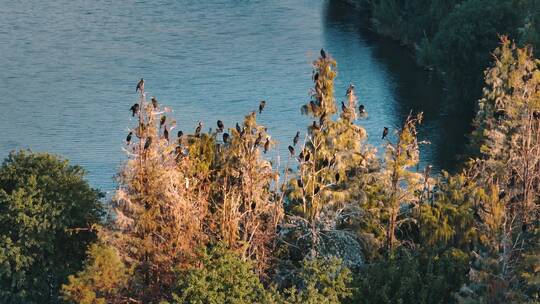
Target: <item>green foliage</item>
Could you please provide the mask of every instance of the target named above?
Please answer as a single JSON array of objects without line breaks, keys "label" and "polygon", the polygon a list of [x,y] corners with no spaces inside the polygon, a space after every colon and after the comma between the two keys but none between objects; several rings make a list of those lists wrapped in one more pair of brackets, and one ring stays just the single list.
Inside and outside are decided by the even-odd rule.
[{"label": "green foliage", "polygon": [[85,173],[81,167],[71,165],[66,161],[48,154],[36,154],[24,151],[11,153],[0,168],[0,303],[48,303],[57,301],[60,285],[66,281],[68,275],[80,269],[88,245],[97,238],[90,228],[99,221],[103,215],[103,208],[99,200],[103,196],[100,192],[91,188],[83,178]]},{"label": "green foliage", "polygon": [[69,276],[69,283],[62,286],[63,299],[68,302],[84,304],[94,304],[119,303],[123,301],[118,295],[120,290],[127,286],[129,272],[125,267],[115,249],[101,244],[92,244],[88,251],[88,257],[85,263],[84,270]]},{"label": "green foliage", "polygon": [[216,304],[268,303],[271,295],[265,289],[254,271],[253,265],[248,261],[244,261],[235,253],[226,249],[225,244],[220,244],[204,251],[200,258],[201,266],[194,269],[180,270],[179,272],[172,303]]}]

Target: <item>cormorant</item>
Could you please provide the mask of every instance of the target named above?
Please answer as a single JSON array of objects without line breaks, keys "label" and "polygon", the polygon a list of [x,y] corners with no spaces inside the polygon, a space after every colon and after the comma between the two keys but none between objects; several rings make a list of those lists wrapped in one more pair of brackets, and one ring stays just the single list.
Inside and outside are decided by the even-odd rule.
[{"label": "cormorant", "polygon": [[136,88],[136,92],[140,91],[138,90],[143,91],[144,89],[144,81],[142,77],[139,82],[137,84]]},{"label": "cormorant", "polygon": [[229,139],[229,137],[230,137],[228,133],[224,132],[222,138],[223,136],[223,141],[224,143],[228,143]]},{"label": "cormorant", "polygon": [[351,83],[347,89],[346,95],[349,96],[354,90],[355,86],[352,84]]},{"label": "cormorant", "polygon": [[151,146],[152,142],[152,138],[150,137],[149,136],[146,140],[144,147],[144,150],[146,150]]},{"label": "cormorant", "polygon": [[177,136],[179,139],[182,138],[183,134],[183,131],[179,130],[177,133]]},{"label": "cormorant", "polygon": [[164,123],[165,125],[166,120],[166,116],[162,116],[160,119],[160,126],[159,126],[160,128],[163,127]]},{"label": "cormorant", "polygon": [[270,147],[270,141],[269,137],[267,137],[265,142],[264,145],[264,153],[267,153]]},{"label": "cormorant", "polygon": [[152,97],[151,100],[151,102],[153,106],[153,107],[155,111],[158,107],[158,102],[156,98],[157,97]]},{"label": "cormorant", "polygon": [[341,103],[341,108],[342,112],[346,112],[347,110],[347,108],[343,101]]},{"label": "cormorant", "polygon": [[199,120],[198,125],[195,131],[195,136],[199,137],[200,133],[202,129],[203,123],[202,125],[202,121],[201,123]]},{"label": "cormorant", "polygon": [[262,100],[259,105],[259,113],[260,115],[265,107],[266,103],[266,101],[264,100]]},{"label": "cormorant", "polygon": [[388,135],[389,129],[386,127],[384,127],[382,137],[382,139],[386,139],[384,138]]},{"label": "cormorant", "polygon": [[300,132],[298,130],[294,138],[293,139],[293,145],[296,146],[299,140],[300,136]]},{"label": "cormorant", "polygon": [[319,74],[320,73],[316,72],[313,77],[314,81],[317,82],[319,78]]},{"label": "cormorant", "polygon": [[254,143],[254,146],[255,148],[258,147],[262,139],[262,135],[263,134],[259,133]]},{"label": "cormorant", "polygon": [[237,122],[235,127],[237,132],[240,134],[241,132],[242,134],[242,130],[238,123],[239,122]]},{"label": "cormorant", "polygon": [[295,152],[293,147],[289,145],[288,147],[289,153],[290,151],[291,156],[294,156],[294,152]]},{"label": "cormorant", "polygon": [[139,109],[139,105],[140,104],[136,103],[130,108],[130,110],[132,113],[132,117],[133,117],[138,113]]},{"label": "cormorant", "polygon": [[129,145],[130,145],[130,144],[132,137],[133,132],[129,132],[129,133],[126,138],[126,144]]},{"label": "cormorant", "polygon": [[359,112],[360,114],[364,114],[365,112],[365,107],[362,103],[360,106],[359,104]]},{"label": "cormorant", "polygon": [[163,134],[165,139],[165,140],[169,141],[169,132],[167,128],[167,125],[166,127],[165,125]]},{"label": "cormorant", "polygon": [[222,121],[221,120],[217,120],[217,124],[218,130],[216,131],[221,132],[223,132],[224,128],[224,125]]},{"label": "cormorant", "polygon": [[323,48],[321,48],[320,53],[320,54],[323,59],[326,59],[327,56],[326,53]]}]

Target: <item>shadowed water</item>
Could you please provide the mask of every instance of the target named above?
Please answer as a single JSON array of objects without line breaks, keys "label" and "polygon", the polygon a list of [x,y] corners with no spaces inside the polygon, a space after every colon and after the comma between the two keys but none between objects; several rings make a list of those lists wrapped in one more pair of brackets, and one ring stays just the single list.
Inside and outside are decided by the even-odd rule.
[{"label": "shadowed water", "polygon": [[379,145],[383,126],[398,126],[410,109],[425,111],[426,123],[420,131],[420,138],[433,143],[423,148],[424,160],[440,168],[449,168],[463,141],[467,120],[460,116],[451,117],[445,114],[441,87],[428,80],[426,74],[415,66],[409,55],[396,45],[378,40],[362,29],[362,19],[356,10],[340,2],[271,0],[255,1],[60,1],[13,1],[3,3],[0,12],[0,81],[4,96],[0,101],[0,155],[3,159],[11,150],[23,148],[57,153],[86,168],[91,185],[110,191],[114,188],[114,176],[125,157],[121,147],[129,126],[134,124],[128,109],[136,101],[135,84],[143,76],[147,93],[175,110],[172,114],[184,132],[193,132],[198,120],[215,129],[215,120],[220,119],[230,128],[247,113],[256,109],[260,100],[267,100],[266,110],[258,119],[280,143],[280,154],[285,155],[287,146],[298,129],[304,134],[310,119],[300,114],[300,105],[308,100],[308,90],[311,86],[311,62],[323,46],[338,62],[337,100],[342,101],[349,81],[356,84],[360,102],[366,105],[370,117],[362,122],[370,135],[369,144]]}]

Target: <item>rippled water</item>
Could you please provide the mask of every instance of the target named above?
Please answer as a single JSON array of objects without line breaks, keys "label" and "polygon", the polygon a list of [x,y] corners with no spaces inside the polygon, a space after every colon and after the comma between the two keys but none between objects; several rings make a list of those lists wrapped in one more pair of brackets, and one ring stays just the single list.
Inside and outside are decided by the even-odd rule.
[{"label": "rippled water", "polygon": [[113,176],[125,157],[121,149],[128,127],[133,124],[128,109],[136,101],[135,84],[140,77],[144,77],[146,91],[158,97],[161,103],[172,107],[180,129],[192,131],[200,118],[207,127],[214,127],[217,118],[231,126],[248,112],[257,108],[259,100],[267,99],[267,109],[258,119],[281,144],[280,149],[284,150],[298,129],[304,132],[310,120],[300,114],[300,105],[308,100],[311,72],[310,64],[322,46],[338,60],[337,98],[343,100],[346,86],[352,81],[356,84],[359,98],[370,114],[367,120],[360,122],[370,134],[369,144],[380,145],[379,137],[383,126],[397,126],[411,109],[426,111],[426,122],[420,133],[420,138],[432,141],[431,145],[423,148],[424,160],[440,168],[450,167],[461,143],[468,121],[462,117],[445,114],[441,88],[427,78],[403,49],[392,43],[372,37],[363,29],[363,20],[354,9],[338,1],[329,2],[316,0],[206,1],[171,0],[167,1],[105,1],[61,0],[57,1],[4,1],[0,14],[0,81],[3,92],[0,102],[0,157],[5,157],[10,150],[23,148],[57,153],[87,168],[91,184],[108,191],[114,188]]}]

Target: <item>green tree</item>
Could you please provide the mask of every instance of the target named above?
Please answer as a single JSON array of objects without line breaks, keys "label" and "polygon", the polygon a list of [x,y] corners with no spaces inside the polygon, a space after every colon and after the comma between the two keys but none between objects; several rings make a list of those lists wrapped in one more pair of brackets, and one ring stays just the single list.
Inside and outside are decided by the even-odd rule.
[{"label": "green tree", "polygon": [[101,203],[102,193],[90,187],[84,179],[85,172],[81,167],[71,165],[66,161],[50,154],[22,151],[11,153],[0,168],[0,303],[57,303],[61,284],[65,282],[69,274],[76,272],[81,268],[87,246],[96,239],[96,234],[92,229],[93,225],[99,223],[103,214],[103,208]]}]

